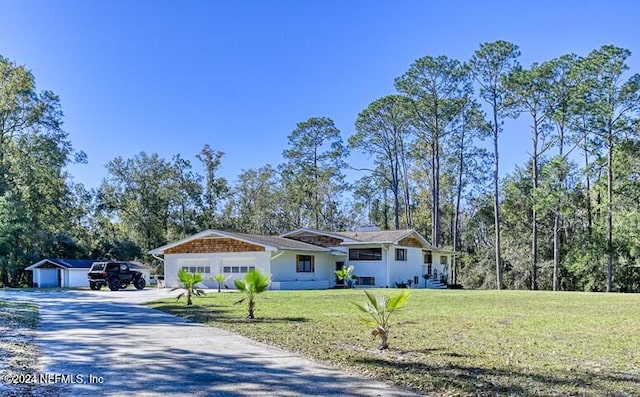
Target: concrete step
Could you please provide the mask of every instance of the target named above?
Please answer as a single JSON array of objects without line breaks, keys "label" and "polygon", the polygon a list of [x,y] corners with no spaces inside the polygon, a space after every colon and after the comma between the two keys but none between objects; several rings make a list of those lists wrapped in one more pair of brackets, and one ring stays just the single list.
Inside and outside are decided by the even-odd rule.
[{"label": "concrete step", "polygon": [[447,289],[447,286],[441,282],[429,279],[426,282],[426,287],[430,289]]}]

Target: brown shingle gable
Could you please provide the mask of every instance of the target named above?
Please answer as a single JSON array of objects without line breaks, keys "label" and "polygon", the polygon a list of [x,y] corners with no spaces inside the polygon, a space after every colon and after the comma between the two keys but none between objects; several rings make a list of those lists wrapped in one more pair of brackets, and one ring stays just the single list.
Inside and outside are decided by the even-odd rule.
[{"label": "brown shingle gable", "polygon": [[229,238],[201,238],[195,240],[189,241],[171,248],[166,249],[164,253],[167,254],[190,253],[219,253],[242,252],[248,252],[265,251],[264,247]]},{"label": "brown shingle gable", "polygon": [[397,245],[400,246],[418,248],[424,248],[423,244],[417,239],[413,236],[409,236],[404,238],[399,241]]}]

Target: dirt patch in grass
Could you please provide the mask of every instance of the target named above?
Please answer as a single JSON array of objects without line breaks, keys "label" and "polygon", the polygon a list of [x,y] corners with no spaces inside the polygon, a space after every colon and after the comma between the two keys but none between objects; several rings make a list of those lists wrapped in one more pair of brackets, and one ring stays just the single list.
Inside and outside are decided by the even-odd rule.
[{"label": "dirt patch in grass", "polygon": [[[399,312],[391,329],[389,350],[379,352],[370,336],[371,329],[357,321],[358,313],[351,301],[364,302],[366,298],[361,290],[329,290],[325,291],[268,291],[257,298],[256,322],[245,320],[245,305],[233,305],[240,295],[234,293],[220,294],[214,293],[202,298],[195,298],[192,308],[171,299],[155,302],[150,306],[199,322],[229,330],[355,373],[386,381],[425,394],[467,396],[640,396],[640,317],[636,314],[640,303],[640,295],[529,292],[525,291],[448,291],[414,290],[405,309]],[[397,291],[377,290],[387,295]]]}]

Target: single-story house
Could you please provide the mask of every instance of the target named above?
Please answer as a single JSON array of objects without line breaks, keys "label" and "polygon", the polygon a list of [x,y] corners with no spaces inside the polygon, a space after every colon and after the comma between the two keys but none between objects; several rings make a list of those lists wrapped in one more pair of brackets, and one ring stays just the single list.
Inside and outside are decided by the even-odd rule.
[{"label": "single-story house", "polygon": [[[86,259],[62,259],[46,258],[25,268],[33,272],[33,283],[34,287],[44,288],[49,287],[88,287],[88,273],[93,263],[98,260]],[[150,274],[150,269],[145,265],[138,262],[129,262],[130,268],[142,272],[145,279],[149,284]]]},{"label": "single-story house", "polygon": [[[233,286],[233,280],[242,278],[246,272],[256,268],[271,275],[271,289],[285,290],[296,289],[327,289],[341,284],[334,272],[345,266],[353,265],[357,285],[365,287],[394,287],[399,284],[411,284],[417,288],[429,287],[434,288],[443,287],[439,280],[447,274],[453,252],[431,246],[427,240],[417,232],[411,229],[387,231],[375,230],[365,230],[342,232],[328,232],[303,228],[277,236],[267,236],[212,230],[207,230],[150,251],[151,256],[163,256],[166,288],[180,286],[176,276],[179,269],[203,274],[205,287],[215,288],[218,284],[210,278],[218,274],[225,275],[225,285]],[[422,279],[425,274],[430,276],[429,280]]]}]

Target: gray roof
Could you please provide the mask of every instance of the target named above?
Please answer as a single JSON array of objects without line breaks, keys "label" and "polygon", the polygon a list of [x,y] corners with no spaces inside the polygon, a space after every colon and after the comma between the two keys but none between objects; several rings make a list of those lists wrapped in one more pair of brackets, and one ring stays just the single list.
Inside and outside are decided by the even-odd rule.
[{"label": "gray roof", "polygon": [[408,229],[404,230],[391,230],[369,231],[355,231],[339,232],[339,234],[356,241],[370,243],[393,243],[403,239],[416,233],[415,230]]},{"label": "gray roof", "polygon": [[207,230],[193,235],[181,240],[153,249],[149,253],[153,255],[162,255],[166,250],[194,240],[211,237],[223,237],[230,238],[256,245],[262,246],[266,249],[301,251],[330,252],[329,249],[311,244],[287,238],[275,236],[268,236],[240,233],[212,230]]},{"label": "gray roof", "polygon": [[80,269],[89,269],[95,260],[91,259],[72,259],[50,258],[46,258],[28,267],[27,270],[30,270],[38,267],[44,264],[49,263],[53,264],[65,269],[71,269],[69,268]]},{"label": "gray roof", "polygon": [[342,245],[356,245],[360,243],[381,244],[394,244],[407,237],[413,236],[420,240],[423,245],[430,246],[430,243],[421,235],[416,231],[412,229],[392,230],[348,231],[332,232],[328,232],[312,229],[302,228],[280,235],[284,237],[294,238],[293,236],[306,233],[328,236],[343,240]]},{"label": "gray roof", "polygon": [[426,248],[430,245],[428,241],[413,229],[381,231],[360,231],[326,232],[309,229],[299,229],[296,231],[290,232],[280,236],[269,236],[213,230],[206,230],[183,239],[152,250],[148,253],[155,255],[162,255],[168,249],[199,239],[215,237],[229,238],[264,247],[265,249],[270,250],[306,251],[313,252],[332,252],[327,248],[293,239],[292,236],[300,232],[306,232],[334,237],[343,240],[343,245],[352,245],[361,243],[372,244],[394,244],[407,237],[416,237]]},{"label": "gray roof", "polygon": [[276,236],[267,236],[239,233],[221,232],[225,235],[238,238],[238,239],[264,246],[268,246],[276,248],[280,250],[290,250],[313,251],[319,251],[328,252],[329,250],[323,247],[287,238]]}]

